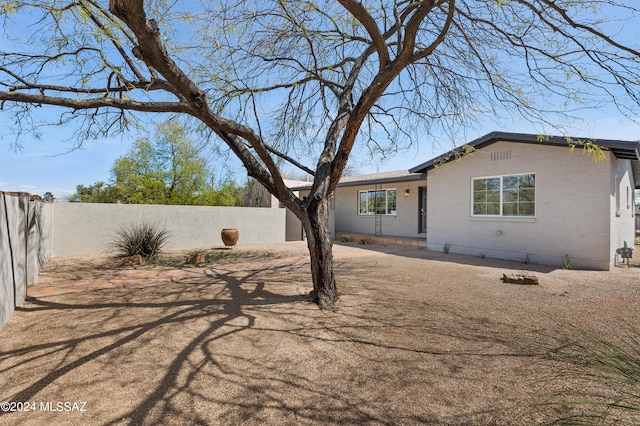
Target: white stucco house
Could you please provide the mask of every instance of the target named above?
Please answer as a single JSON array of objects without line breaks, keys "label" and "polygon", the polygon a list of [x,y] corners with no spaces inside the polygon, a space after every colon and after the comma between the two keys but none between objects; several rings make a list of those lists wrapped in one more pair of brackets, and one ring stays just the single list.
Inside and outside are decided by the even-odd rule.
[{"label": "white stucco house", "polygon": [[346,177],[342,179],[336,192],[333,207],[334,224],[336,234],[347,233],[408,237],[419,237],[426,238],[426,176],[422,174],[402,170],[366,175]]},{"label": "white stucco house", "polygon": [[337,188],[333,213],[334,235],[346,233],[424,238],[427,250],[442,251],[446,244],[451,252],[561,266],[568,261],[575,268],[608,270],[621,260],[615,251],[626,243],[633,247],[635,235],[634,189],[640,188],[640,143],[631,141],[593,140],[512,133],[493,132],[463,145],[459,148],[404,171],[344,178]]}]

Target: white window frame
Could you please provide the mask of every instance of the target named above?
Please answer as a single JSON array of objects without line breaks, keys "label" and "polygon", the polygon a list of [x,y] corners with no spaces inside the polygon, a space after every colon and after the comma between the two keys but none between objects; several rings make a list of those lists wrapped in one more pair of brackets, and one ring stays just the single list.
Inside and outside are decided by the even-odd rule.
[{"label": "white window frame", "polygon": [[[397,192],[396,188],[385,188],[377,190],[375,189],[365,190],[358,190],[357,207],[359,216],[370,216],[378,214],[388,216],[397,216]],[[367,199],[369,198],[369,194],[377,192],[378,191],[385,192],[385,213],[365,212],[364,214],[361,210],[361,198],[363,193],[367,193]],[[389,191],[394,191],[396,195],[396,203],[395,210],[390,210],[389,205]]]},{"label": "white window frame", "polygon": [[[522,173],[517,173],[498,175],[471,177],[470,206],[470,216],[476,218],[536,218],[536,212],[537,194],[535,182],[536,172],[524,172]],[[504,177],[521,176],[525,175],[532,175],[534,178],[534,199],[533,203],[534,213],[533,215],[505,215],[503,210],[504,204]],[[499,214],[478,214],[474,213],[475,202],[474,193],[475,181],[484,179],[499,179]]]}]

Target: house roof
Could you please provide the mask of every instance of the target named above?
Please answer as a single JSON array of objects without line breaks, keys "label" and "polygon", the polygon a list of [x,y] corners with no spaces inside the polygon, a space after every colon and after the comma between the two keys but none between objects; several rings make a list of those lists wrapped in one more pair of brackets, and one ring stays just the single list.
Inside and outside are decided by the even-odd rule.
[{"label": "house roof", "polygon": [[627,159],[631,160],[635,181],[636,188],[640,188],[640,141],[634,141],[613,140],[605,139],[598,139],[551,136],[544,136],[533,134],[514,133],[502,132],[491,132],[464,145],[432,159],[410,169],[409,172],[414,173],[425,173],[438,165],[454,160],[462,155],[470,148],[479,149],[497,142],[502,141],[537,144],[551,146],[562,146],[567,147],[570,141],[578,142],[600,146],[612,152],[618,159]]},{"label": "house roof", "polygon": [[283,179],[284,184],[289,188],[294,189],[311,185],[311,182],[308,180],[301,180]]},{"label": "house roof", "polygon": [[[346,176],[341,178],[337,187],[343,187],[364,185],[389,183],[413,181],[424,180],[426,176],[405,170],[395,170],[397,171],[392,171],[370,174],[354,176]],[[294,188],[300,190],[306,190],[311,189],[311,184]]]},{"label": "house roof", "polygon": [[375,183],[389,183],[410,181],[423,180],[425,177],[415,173],[405,170],[395,170],[397,171],[392,171],[370,174],[355,176],[349,176],[341,178],[338,186],[352,186]]}]

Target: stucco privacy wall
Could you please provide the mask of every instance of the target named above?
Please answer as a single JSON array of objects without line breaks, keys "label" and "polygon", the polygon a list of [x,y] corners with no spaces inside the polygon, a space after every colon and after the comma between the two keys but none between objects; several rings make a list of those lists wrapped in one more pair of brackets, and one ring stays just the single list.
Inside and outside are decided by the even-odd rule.
[{"label": "stucco privacy wall", "polygon": [[9,193],[0,191],[0,328],[4,325],[17,306],[21,306],[26,299],[26,287],[37,282],[38,273],[40,269],[51,257],[51,232],[53,208],[53,204],[32,199],[29,193]]},{"label": "stucco privacy wall", "polygon": [[[610,159],[597,162],[577,149],[572,153],[568,148],[519,143],[497,142],[466,156],[428,171],[427,249],[441,251],[446,243],[450,243],[452,252],[503,258],[562,266],[562,256],[568,255],[573,267],[583,268],[610,269],[611,169],[616,160]],[[535,172],[536,218],[480,218],[471,216],[472,194],[471,196],[472,178]],[[503,156],[495,153],[510,153]]]},{"label": "stucco privacy wall", "polygon": [[239,245],[279,242],[285,241],[285,209],[229,207],[189,206],[110,204],[78,203],[55,203],[53,255],[58,256],[81,254],[90,254],[110,251],[109,244],[116,230],[123,226],[144,222],[165,227],[170,232],[166,249],[185,249],[201,247],[222,246],[220,233],[223,228],[237,228],[240,234]]},{"label": "stucco privacy wall", "polygon": [[[419,186],[426,186],[426,180],[410,181],[381,184],[378,189],[396,189],[396,215],[381,215],[381,234],[388,235],[410,237],[416,237],[420,235],[418,232],[420,215],[419,214]],[[359,215],[359,191],[367,191],[377,189],[374,183],[366,185],[338,187],[335,194],[335,231],[368,234],[374,234],[376,230],[375,215]],[[408,188],[409,196],[404,195]]]}]

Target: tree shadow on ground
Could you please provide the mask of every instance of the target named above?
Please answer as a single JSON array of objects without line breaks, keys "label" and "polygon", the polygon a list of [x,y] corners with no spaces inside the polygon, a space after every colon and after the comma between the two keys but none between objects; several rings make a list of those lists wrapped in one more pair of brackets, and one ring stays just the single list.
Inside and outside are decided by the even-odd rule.
[{"label": "tree shadow on ground", "polygon": [[[43,358],[65,353],[63,361],[21,390],[11,395],[5,395],[10,401],[31,401],[43,390],[61,378],[122,347],[141,338],[146,334],[162,326],[175,325],[188,327],[190,321],[212,319],[209,326],[197,336],[177,354],[159,385],[144,401],[126,417],[132,424],[142,424],[149,407],[157,403],[175,380],[175,374],[186,361],[189,354],[204,341],[221,339],[228,335],[253,327],[254,318],[243,309],[250,306],[286,305],[304,300],[304,295],[283,295],[267,291],[263,282],[254,280],[259,271],[255,271],[237,279],[232,273],[216,275],[213,284],[196,280],[194,284],[198,289],[196,298],[184,298],[184,287],[190,285],[188,279],[180,283],[183,288],[161,292],[160,299],[174,298],[170,301],[129,301],[125,299],[136,299],[137,290],[122,290],[115,298],[108,294],[110,290],[93,292],[106,296],[103,302],[101,296],[89,297],[89,303],[72,303],[64,301],[65,297],[30,299],[28,304],[17,310],[23,313],[45,312],[57,316],[64,315],[64,311],[76,313],[76,317],[85,315],[89,316],[94,312],[114,312],[110,316],[101,320],[103,324],[118,318],[123,310],[153,309],[161,313],[136,324],[119,324],[100,332],[91,332],[67,338],[55,339],[46,343],[37,343],[0,352],[0,363],[4,364],[0,373],[7,373],[16,368],[32,367]],[[212,334],[226,324],[240,318],[247,319],[247,324],[211,338]],[[97,347],[80,356],[74,356],[74,351],[81,345],[94,341]],[[101,346],[98,342],[109,339],[111,343]],[[67,295],[67,299],[85,299]],[[212,294],[211,287],[217,287]],[[0,416],[9,414],[2,412]]]},{"label": "tree shadow on ground", "polygon": [[[438,261],[475,266],[510,269],[544,273],[548,273],[561,268],[560,266],[546,265],[538,264],[530,262],[525,258],[521,261],[468,255],[456,253],[444,253],[444,251],[432,251],[425,248],[415,248],[375,244],[360,245],[355,243],[347,243],[338,241],[334,241],[334,245],[349,247],[354,247],[375,252],[392,254],[405,257]],[[640,269],[640,245],[636,245],[636,256],[622,262],[619,258],[615,268],[621,268]]]},{"label": "tree shadow on ground", "polygon": [[[401,246],[388,246],[375,244],[357,246],[357,247],[366,250],[391,254],[404,257],[429,260],[454,263],[463,265],[478,266],[547,273],[559,269],[557,266],[536,264],[531,262],[511,260],[477,256],[467,255],[456,253],[447,253],[427,250],[424,248],[409,248]],[[336,242],[336,245],[340,245],[356,247],[356,245],[348,243]]]},{"label": "tree shadow on ground", "polygon": [[[305,301],[302,289],[308,287],[310,279],[307,265],[258,271],[223,273],[145,288],[108,290],[33,300],[20,310],[27,323],[17,333],[48,332],[42,342],[28,341],[0,351],[0,377],[25,376],[7,381],[5,400],[24,401],[80,398],[90,399],[95,417],[82,423],[105,424],[327,424],[500,424],[527,423],[534,418],[522,408],[544,385],[544,374],[564,367],[566,360],[552,356],[566,343],[561,333],[502,321],[483,313],[460,310],[456,306],[432,302],[428,297],[415,298],[391,291],[375,275],[367,282],[347,280],[338,310],[324,313]],[[3,415],[14,423],[52,421],[41,412],[26,418],[17,413]],[[364,277],[367,267],[342,265],[343,277]],[[110,404],[101,404],[103,386],[110,390]],[[563,407],[557,417],[571,412]]]}]

